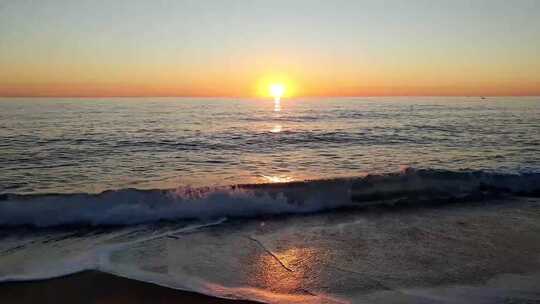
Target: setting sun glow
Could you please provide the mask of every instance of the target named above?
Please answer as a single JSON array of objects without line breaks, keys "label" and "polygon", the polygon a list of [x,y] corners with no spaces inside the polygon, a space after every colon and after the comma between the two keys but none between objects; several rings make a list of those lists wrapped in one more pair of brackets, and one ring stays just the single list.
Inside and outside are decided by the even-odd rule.
[{"label": "setting sun glow", "polygon": [[285,88],[283,84],[272,84],[270,87],[270,94],[276,99],[280,99],[283,95],[285,92]]},{"label": "setting sun glow", "polygon": [[254,87],[255,89],[254,96],[265,99],[271,96],[274,100],[279,99],[288,98],[292,98],[302,94],[302,92],[299,92],[300,83],[297,82],[297,79],[293,79],[293,75],[289,75],[282,73],[274,73],[270,72],[264,76],[258,77]]},{"label": "setting sun glow", "polygon": [[264,99],[271,97],[269,90],[271,84],[283,84],[285,91],[280,98],[370,96],[540,96],[540,33],[540,0],[492,1],[418,1],[404,0],[380,1],[342,1],[338,8],[333,1],[141,1],[0,1],[0,97],[220,97]]}]

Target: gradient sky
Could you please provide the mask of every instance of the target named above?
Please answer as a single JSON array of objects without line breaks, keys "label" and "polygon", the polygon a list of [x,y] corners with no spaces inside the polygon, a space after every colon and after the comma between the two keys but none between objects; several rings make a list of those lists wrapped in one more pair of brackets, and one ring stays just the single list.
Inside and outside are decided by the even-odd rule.
[{"label": "gradient sky", "polygon": [[391,1],[335,0],[331,1],[305,0],[214,0],[139,1],[135,0],[0,0],[0,96],[256,96],[261,82],[284,81],[300,96],[433,95],[540,95],[540,0],[416,0]]}]

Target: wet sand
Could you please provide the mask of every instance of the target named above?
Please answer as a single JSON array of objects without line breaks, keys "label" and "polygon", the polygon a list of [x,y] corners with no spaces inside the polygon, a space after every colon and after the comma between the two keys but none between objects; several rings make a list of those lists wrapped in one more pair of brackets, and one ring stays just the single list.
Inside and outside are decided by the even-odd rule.
[{"label": "wet sand", "polygon": [[[203,286],[219,296],[235,295],[239,298],[254,299],[263,302],[280,304],[363,303],[377,304],[398,303],[472,303],[477,304],[540,303],[540,200],[536,198],[511,198],[500,200],[432,207],[377,209],[354,212],[347,210],[336,212],[243,220],[239,219],[194,230],[180,230],[168,226],[130,227],[123,231],[96,234],[47,231],[40,234],[19,232],[0,240],[5,249],[0,252],[0,274],[26,276],[25,269],[51,270],[60,269],[100,257],[99,269],[145,281],[160,282],[168,286]],[[45,281],[0,284],[0,303],[254,303],[220,299],[158,286],[98,272],[85,272],[74,275]],[[123,244],[108,249],[109,244]]]},{"label": "wet sand", "polygon": [[204,304],[230,303],[241,304],[254,304],[258,302],[239,300],[230,300],[207,296],[200,294],[172,289],[153,284],[120,277],[96,271],[87,271],[59,278],[38,281],[24,282],[13,282],[0,284],[0,303],[15,303],[19,304],[32,303],[67,303],[120,304],[127,303],[131,304],[148,303],[163,304],[167,303]]}]

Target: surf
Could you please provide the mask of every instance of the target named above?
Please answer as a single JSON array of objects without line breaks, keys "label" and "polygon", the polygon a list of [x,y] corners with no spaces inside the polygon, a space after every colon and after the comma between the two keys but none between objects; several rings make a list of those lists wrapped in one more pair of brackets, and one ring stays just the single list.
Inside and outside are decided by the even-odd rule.
[{"label": "surf", "polygon": [[252,218],[285,214],[305,214],[330,211],[346,208],[386,207],[406,207],[469,202],[507,196],[540,196],[540,173],[507,174],[482,171],[455,171],[428,169],[416,169],[408,167],[399,172],[387,174],[374,174],[357,177],[322,180],[314,180],[269,184],[249,184],[214,187],[181,187],[174,189],[152,190],[124,189],[104,192],[97,194],[84,193],[23,195],[17,194],[3,194],[0,199],[0,226],[10,227],[17,226],[50,227],[71,225],[78,226],[121,226],[164,221],[189,220],[209,220],[227,217],[232,218]]}]

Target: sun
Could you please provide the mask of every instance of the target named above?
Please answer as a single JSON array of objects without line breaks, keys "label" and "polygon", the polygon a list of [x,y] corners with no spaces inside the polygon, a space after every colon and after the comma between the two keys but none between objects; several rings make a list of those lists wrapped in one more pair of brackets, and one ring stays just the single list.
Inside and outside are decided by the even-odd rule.
[{"label": "sun", "polygon": [[284,95],[285,91],[285,87],[283,84],[279,83],[273,83],[275,84],[271,84],[269,88],[270,93],[275,99],[279,99]]},{"label": "sun", "polygon": [[257,81],[254,86],[254,96],[265,99],[271,97],[274,99],[292,98],[298,95],[298,90],[299,86],[297,82],[293,80],[291,76],[286,75],[282,74],[268,74],[268,75],[259,77]]}]

